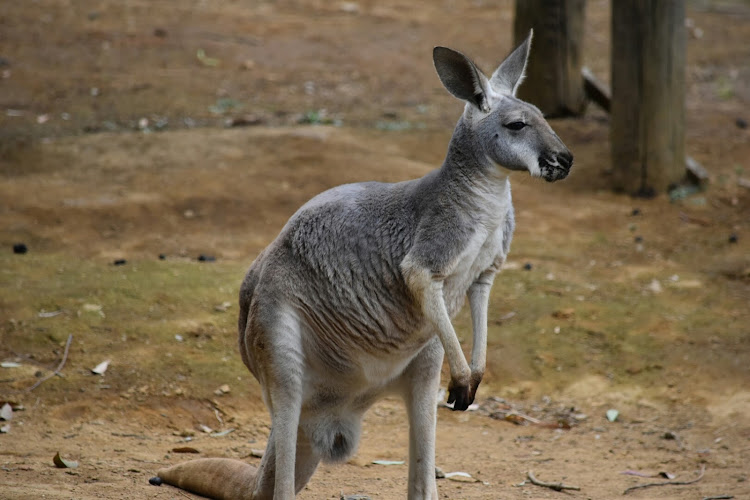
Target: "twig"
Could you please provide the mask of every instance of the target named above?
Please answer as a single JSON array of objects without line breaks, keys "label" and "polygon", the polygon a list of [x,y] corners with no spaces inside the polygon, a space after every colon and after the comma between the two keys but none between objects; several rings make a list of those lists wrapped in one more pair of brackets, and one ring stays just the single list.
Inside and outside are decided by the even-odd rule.
[{"label": "twig", "polygon": [[705,497],[701,500],[729,500],[734,499],[734,495],[720,495],[716,496]]},{"label": "twig", "polygon": [[66,361],[73,336],[70,334],[67,340],[62,360],[54,372],[42,378],[33,385],[27,389],[26,388],[26,392],[31,392],[40,385],[47,380],[59,374],[63,367]]},{"label": "twig", "polygon": [[537,479],[534,475],[530,469],[527,474],[528,478],[532,484],[543,487],[547,487],[556,491],[573,490],[580,491],[580,487],[574,486],[566,485],[562,483],[551,483],[543,482]]},{"label": "twig", "polygon": [[688,481],[671,481],[655,483],[648,483],[640,485],[633,486],[626,489],[622,494],[625,495],[637,489],[659,486],[671,485],[676,486],[688,485],[693,484],[699,482],[703,478],[705,471],[705,465],[702,465],[701,470],[699,476],[695,479]]}]

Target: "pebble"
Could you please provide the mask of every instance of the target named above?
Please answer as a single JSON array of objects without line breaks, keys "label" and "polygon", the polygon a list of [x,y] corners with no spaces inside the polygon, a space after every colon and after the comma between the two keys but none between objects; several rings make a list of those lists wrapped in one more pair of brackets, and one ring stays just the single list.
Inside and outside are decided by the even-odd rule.
[{"label": "pebble", "polygon": [[738,117],[735,122],[736,126],[741,129],[746,129],[748,126],[748,122],[744,119],[740,117]]},{"label": "pebble", "polygon": [[637,216],[641,215],[641,210],[638,208],[634,208],[631,213],[631,216]]},{"label": "pebble", "polygon": [[160,477],[156,476],[149,479],[149,483],[152,485],[157,486],[161,486],[162,484],[162,480]]},{"label": "pebble", "polygon": [[28,248],[26,244],[22,243],[17,243],[13,245],[13,250],[14,254],[24,254],[28,252]]},{"label": "pebble", "polygon": [[197,260],[201,262],[212,262],[216,261],[216,257],[210,255],[200,254]]},{"label": "pebble", "polygon": [[729,243],[736,243],[738,242],[738,238],[737,234],[733,233],[731,233],[728,239]]},{"label": "pebble", "polygon": [[528,271],[532,269],[532,264],[530,263],[525,263],[523,267],[523,269]]},{"label": "pebble", "polygon": [[128,260],[124,259],[116,259],[113,263],[113,265],[117,266],[121,266],[126,264]]}]

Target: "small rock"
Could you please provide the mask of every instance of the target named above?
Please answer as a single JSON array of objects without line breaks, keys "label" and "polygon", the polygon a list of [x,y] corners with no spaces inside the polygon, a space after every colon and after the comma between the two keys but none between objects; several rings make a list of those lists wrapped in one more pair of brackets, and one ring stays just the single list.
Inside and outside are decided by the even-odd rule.
[{"label": "small rock", "polygon": [[637,216],[641,215],[641,210],[638,208],[634,208],[631,213],[631,216]]},{"label": "small rock", "polygon": [[149,483],[154,486],[161,486],[162,484],[162,480],[160,477],[156,476],[149,479]]},{"label": "small rock", "polygon": [[160,254],[159,254],[158,258],[160,259],[158,260],[166,260],[167,257],[166,254],[162,254],[164,253]]},{"label": "small rock", "polygon": [[199,256],[197,260],[201,262],[214,262],[216,261],[216,257],[209,255],[203,254],[199,255]]},{"label": "small rock", "polygon": [[744,119],[740,117],[738,117],[735,122],[736,126],[741,129],[746,129],[748,126],[748,122]]},{"label": "small rock", "polygon": [[663,289],[659,281],[655,279],[653,279],[646,288],[653,293],[657,294],[662,292],[664,290]]},{"label": "small rock", "polygon": [[128,260],[124,259],[116,259],[113,263],[114,266],[122,266],[126,264]]},{"label": "small rock", "polygon": [[28,252],[28,248],[26,244],[22,243],[17,243],[13,245],[13,250],[14,254],[25,254]]},{"label": "small rock", "polygon": [[733,244],[738,242],[738,238],[737,234],[733,233],[729,235],[728,242]]},{"label": "small rock", "polygon": [[0,419],[4,421],[10,421],[13,417],[13,411],[11,405],[7,403],[5,403],[0,410]]},{"label": "small rock", "polygon": [[634,238],[634,242],[637,243],[642,243],[643,241],[643,240],[642,236],[637,236]]},{"label": "small rock", "polygon": [[341,2],[339,5],[339,10],[346,13],[353,14],[357,14],[361,11],[359,5],[355,2]]},{"label": "small rock", "polygon": [[167,37],[167,32],[165,29],[156,27],[158,28],[155,28],[153,33],[155,37],[163,38]]},{"label": "small rock", "polygon": [[523,267],[523,269],[528,271],[532,269],[532,264],[530,263],[525,263]]}]

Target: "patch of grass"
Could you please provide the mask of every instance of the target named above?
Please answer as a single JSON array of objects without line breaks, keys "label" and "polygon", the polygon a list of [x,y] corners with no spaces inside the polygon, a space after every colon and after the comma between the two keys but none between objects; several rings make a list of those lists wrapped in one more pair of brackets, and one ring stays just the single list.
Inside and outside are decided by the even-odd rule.
[{"label": "patch of grass", "polygon": [[[7,255],[0,257],[2,283],[0,294],[1,333],[0,359],[16,359],[50,368],[60,359],[61,349],[70,333],[74,337],[65,371],[65,383],[56,384],[64,392],[75,392],[83,377],[90,376],[89,370],[104,359],[113,361],[104,379],[113,390],[125,390],[138,384],[175,385],[178,375],[196,378],[189,383],[198,391],[209,391],[240,376],[250,376],[242,365],[236,347],[237,295],[240,282],[245,270],[240,264],[228,262],[200,263],[193,261],[133,261],[124,266],[114,266],[98,261],[71,260],[69,256],[28,254],[23,256]],[[226,302],[232,305],[222,313],[215,307]],[[59,314],[48,317],[40,311]]]}]

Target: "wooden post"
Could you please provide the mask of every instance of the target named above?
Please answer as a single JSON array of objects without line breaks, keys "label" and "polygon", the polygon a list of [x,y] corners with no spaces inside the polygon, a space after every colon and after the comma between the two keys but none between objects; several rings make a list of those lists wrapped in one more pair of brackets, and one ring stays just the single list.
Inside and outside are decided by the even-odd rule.
[{"label": "wooden post", "polygon": [[534,28],[534,34],[529,61],[526,71],[527,79],[519,89],[519,97],[536,105],[548,117],[578,115],[583,112],[586,104],[581,73],[585,0],[516,0],[515,5],[514,37],[516,46],[527,37],[530,29]]},{"label": "wooden post", "polygon": [[686,31],[684,26],[685,12],[684,0],[614,0],[612,7],[612,46],[611,69],[612,91],[610,136],[615,189],[633,194],[652,196],[681,181],[685,175],[685,135],[684,124]]}]

